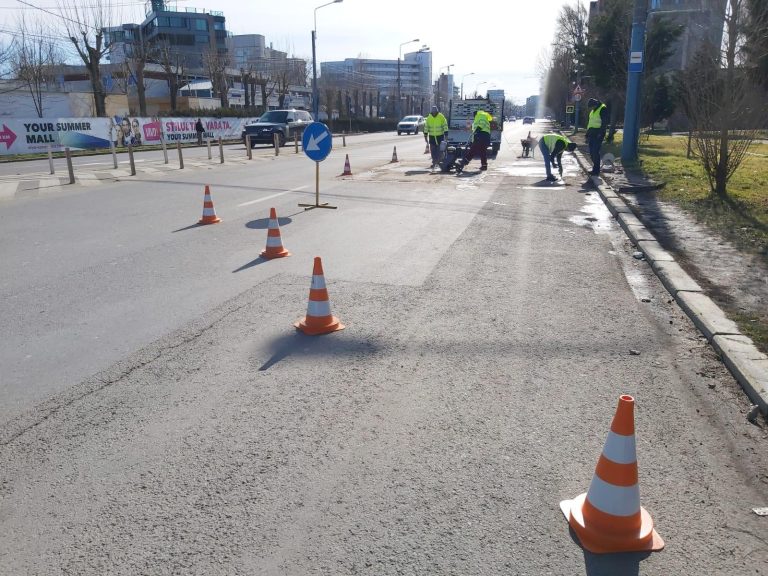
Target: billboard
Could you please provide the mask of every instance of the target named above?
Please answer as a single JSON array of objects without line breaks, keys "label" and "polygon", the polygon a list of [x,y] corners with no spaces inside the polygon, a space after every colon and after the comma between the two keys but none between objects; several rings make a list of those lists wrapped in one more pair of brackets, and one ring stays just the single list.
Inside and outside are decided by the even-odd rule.
[{"label": "billboard", "polygon": [[[62,151],[67,147],[74,150],[109,148],[111,141],[118,147],[160,144],[162,138],[168,143],[197,141],[197,133],[195,129],[196,118],[154,118],[127,116],[117,116],[110,118],[7,119],[0,121],[0,155],[46,153],[49,148],[53,151]],[[201,121],[204,127],[204,138],[229,140],[239,139],[245,123],[256,118],[219,118],[203,117]]]}]

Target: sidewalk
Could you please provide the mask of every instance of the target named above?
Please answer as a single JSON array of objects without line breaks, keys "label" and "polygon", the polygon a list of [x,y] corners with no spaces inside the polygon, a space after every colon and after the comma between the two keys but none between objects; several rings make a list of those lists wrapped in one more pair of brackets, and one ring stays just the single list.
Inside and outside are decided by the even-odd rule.
[{"label": "sidewalk", "polygon": [[[655,233],[659,226],[659,219],[665,219],[665,215],[659,209],[652,215],[656,220],[647,225],[647,215],[642,202],[630,196],[651,193],[659,188],[661,184],[645,179],[642,175],[624,172],[619,166],[617,171],[589,178],[610,211],[630,239],[648,262],[665,287],[712,345],[752,401],[764,415],[768,416],[768,356],[757,349],[751,339],[741,333],[737,326],[711,297],[718,289],[717,282],[701,278],[697,282],[677,261],[695,261],[695,256],[673,249],[669,251],[662,246]],[[569,137],[581,146],[574,155],[584,171],[588,172],[592,164],[583,151],[586,150],[583,133]],[[704,241],[710,244],[718,244],[717,239],[707,237]],[[759,266],[754,273],[759,278],[765,276]],[[667,228],[674,223],[664,220],[663,226]],[[733,254],[728,254],[732,261]]]}]

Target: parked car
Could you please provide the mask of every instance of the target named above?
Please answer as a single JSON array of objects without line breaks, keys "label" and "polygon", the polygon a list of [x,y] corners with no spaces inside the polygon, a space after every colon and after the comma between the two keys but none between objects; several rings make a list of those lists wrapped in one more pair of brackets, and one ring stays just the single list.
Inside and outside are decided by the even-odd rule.
[{"label": "parked car", "polygon": [[264,143],[273,144],[275,134],[277,134],[279,146],[282,146],[296,137],[301,138],[304,130],[314,120],[309,112],[302,110],[292,109],[288,110],[271,110],[262,115],[257,121],[248,123],[244,127],[241,136],[245,144],[246,133],[250,138],[251,147],[258,143]]},{"label": "parked car", "polygon": [[424,131],[425,117],[418,115],[410,115],[403,118],[397,125],[397,134],[400,135],[404,132],[408,134],[418,134]]},{"label": "parked car", "polygon": [[522,124],[534,124],[535,122],[535,118],[530,116],[525,116],[523,119]]}]

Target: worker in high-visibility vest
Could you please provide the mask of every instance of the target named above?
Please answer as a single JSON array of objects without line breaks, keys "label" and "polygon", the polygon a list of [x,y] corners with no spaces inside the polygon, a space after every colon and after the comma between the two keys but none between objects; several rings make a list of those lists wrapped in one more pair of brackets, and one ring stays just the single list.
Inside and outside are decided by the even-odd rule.
[{"label": "worker in high-visibility vest", "polygon": [[[492,115],[487,111],[482,108],[476,112],[472,125],[472,131],[473,133],[471,146],[462,159],[456,162],[456,172],[461,173],[466,165],[473,159],[476,154],[479,154],[481,163],[480,170],[487,170],[487,149],[490,145],[491,137],[491,123],[493,119]],[[490,109],[489,105],[485,108]]]},{"label": "worker in high-visibility vest", "polygon": [[597,99],[591,97],[588,101],[589,114],[586,134],[586,138],[589,148],[589,152],[593,165],[590,175],[599,175],[601,163],[600,149],[605,136],[609,121],[609,114],[606,105]]},{"label": "worker in high-visibility vest", "polygon": [[431,167],[433,170],[437,167],[440,160],[440,146],[446,137],[449,129],[447,121],[444,115],[440,112],[437,106],[432,106],[430,114],[426,117],[423,131],[426,143],[428,143],[432,162]]},{"label": "worker in high-visibility vest", "polygon": [[565,150],[572,152],[576,149],[576,144],[572,142],[567,138],[559,134],[552,133],[546,134],[539,139],[539,147],[544,161],[547,181],[557,181],[557,178],[552,174],[551,167],[555,168],[559,168],[559,173],[562,178],[562,155]]}]

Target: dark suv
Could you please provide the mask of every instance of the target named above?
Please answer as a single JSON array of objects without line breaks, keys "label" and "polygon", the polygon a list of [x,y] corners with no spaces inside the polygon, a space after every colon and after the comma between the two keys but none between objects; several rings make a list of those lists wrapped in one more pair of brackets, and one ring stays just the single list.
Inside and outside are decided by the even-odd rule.
[{"label": "dark suv", "polygon": [[251,147],[258,143],[274,144],[274,135],[277,134],[279,145],[283,146],[288,141],[293,141],[295,134],[300,140],[304,130],[313,120],[309,112],[302,110],[290,109],[292,110],[272,110],[265,113],[256,121],[245,125],[241,135],[244,143],[247,134],[250,138]]}]

